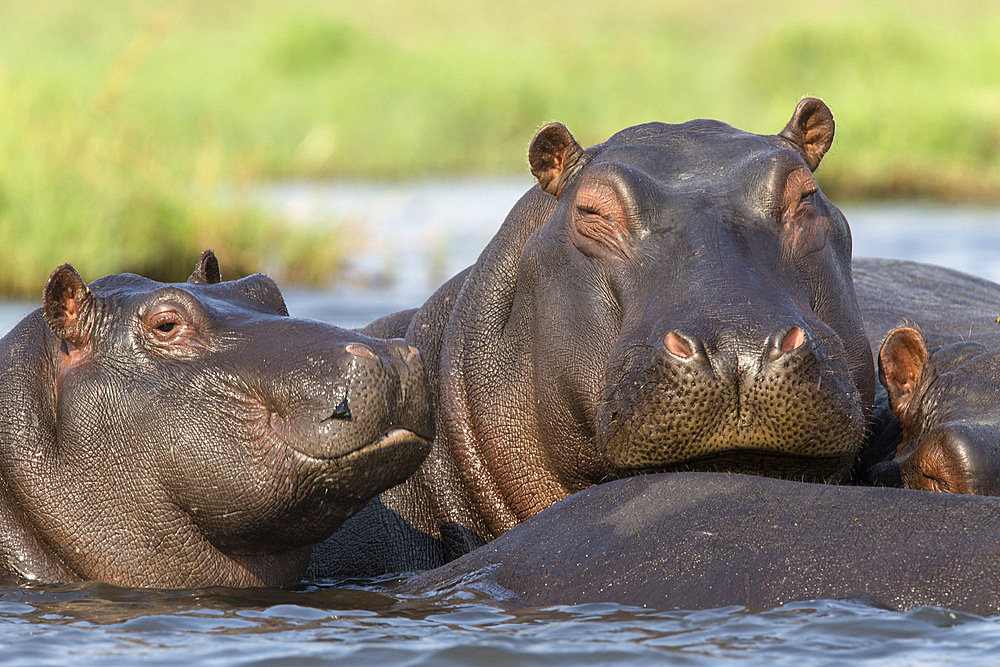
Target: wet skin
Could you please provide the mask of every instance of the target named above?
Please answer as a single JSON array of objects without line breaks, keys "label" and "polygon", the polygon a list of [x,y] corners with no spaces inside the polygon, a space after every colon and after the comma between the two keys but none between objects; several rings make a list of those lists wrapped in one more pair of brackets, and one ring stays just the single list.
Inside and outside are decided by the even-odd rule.
[{"label": "wet skin", "polygon": [[907,489],[998,495],[1000,416],[1000,285],[942,267],[893,260],[861,258],[854,261],[854,280],[873,350],[879,353],[880,391],[874,413],[882,432],[862,453],[864,482],[909,487],[895,489],[806,484],[737,475],[682,473],[637,477],[592,487],[557,504],[472,553],[409,580],[398,593],[422,597],[485,594],[509,607],[609,602],[663,609],[714,608],[735,605],[764,609],[799,600],[844,599],[900,610],[929,605],[985,615],[1000,614],[1000,549],[995,536],[1000,510],[999,499],[928,493]]},{"label": "wet skin", "polygon": [[45,288],[42,308],[29,315],[0,342],[0,572],[42,582],[101,580],[121,585],[165,587],[291,585],[301,578],[313,543],[328,536],[371,497],[404,480],[419,466],[429,449],[434,429],[420,355],[403,341],[384,341],[322,323],[289,317],[277,285],[263,274],[222,283],[215,257],[207,250],[187,283],[164,284],[131,274],[107,276],[87,286],[69,264],[55,270]]},{"label": "wet skin", "polygon": [[1000,515],[1000,499],[929,493],[900,489],[801,483],[755,476],[702,473],[673,473],[630,478],[589,488],[552,507],[485,546],[453,562],[410,579],[397,593],[405,595],[484,593],[508,606],[540,606],[609,602],[660,609],[703,609],[739,605],[759,609],[801,600],[828,599],[854,600],[894,610],[930,605],[979,614],[1000,614],[1000,544],[995,538]]},{"label": "wet skin", "polygon": [[885,423],[882,441],[862,453],[861,481],[923,490],[970,494],[1000,495],[1000,326],[997,322],[1000,305],[1000,285],[955,271],[919,263],[859,258],[855,263],[855,281],[873,350],[877,350],[880,381],[885,390],[876,407],[876,421]]},{"label": "wet skin", "polygon": [[726,470],[827,481],[844,479],[862,442],[874,392],[874,366],[852,285],[850,231],[842,214],[820,191],[812,175],[833,139],[833,117],[822,101],[805,99],[779,135],[755,135],[709,119],[674,125],[652,123],[627,129],[585,151],[562,124],[547,125],[534,137],[527,157],[539,184],[521,198],[475,265],[450,280],[419,309],[377,320],[365,332],[381,336],[402,335],[424,355],[434,396],[438,434],[427,461],[410,481],[380,496],[317,549],[310,571],[316,575],[371,574],[436,566],[494,538],[577,490],[623,476],[674,469]]}]

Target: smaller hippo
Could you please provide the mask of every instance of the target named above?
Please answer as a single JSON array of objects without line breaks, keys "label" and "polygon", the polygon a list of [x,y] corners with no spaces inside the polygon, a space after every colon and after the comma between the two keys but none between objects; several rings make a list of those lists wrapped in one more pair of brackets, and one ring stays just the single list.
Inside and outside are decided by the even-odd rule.
[{"label": "smaller hippo", "polygon": [[943,267],[893,260],[859,259],[854,262],[855,283],[873,350],[877,350],[879,376],[886,393],[876,401],[875,418],[885,424],[874,446],[862,454],[866,471],[861,481],[925,490],[1000,496],[1000,323],[996,322],[1000,301],[1000,285]]},{"label": "smaller hippo", "polygon": [[1000,351],[975,341],[956,342],[929,349],[923,333],[914,327],[898,327],[888,334],[879,352],[879,376],[888,393],[889,404],[901,427],[902,437],[892,461],[877,464],[870,473],[873,479],[887,485],[901,485],[907,488],[967,494],[1000,495]]},{"label": "smaller hippo", "polygon": [[289,586],[302,577],[313,543],[328,536],[371,497],[403,481],[425,460],[434,432],[425,374],[417,351],[399,340],[380,340],[318,322],[290,318],[278,286],[263,274],[223,283],[216,258],[206,250],[187,283],[163,284],[132,274],[110,275],[87,286],[70,264],[56,268],[44,288],[43,307],[30,314],[0,341],[0,573],[42,582],[101,580],[130,587]]}]

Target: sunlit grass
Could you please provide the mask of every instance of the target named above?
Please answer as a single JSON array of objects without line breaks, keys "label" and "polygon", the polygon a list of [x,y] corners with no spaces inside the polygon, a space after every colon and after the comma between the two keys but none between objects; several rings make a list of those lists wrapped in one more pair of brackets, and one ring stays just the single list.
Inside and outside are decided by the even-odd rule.
[{"label": "sunlit grass", "polygon": [[241,193],[246,185],[280,178],[401,177],[470,172],[505,173],[524,170],[526,145],[537,126],[560,119],[588,146],[626,126],[650,120],[677,122],[697,117],[714,117],[755,132],[777,132],[803,94],[822,96],[837,118],[837,140],[817,176],[831,196],[922,196],[1000,200],[1000,5],[967,0],[945,3],[855,1],[817,4],[635,1],[625,5],[585,0],[567,5],[522,2],[281,2],[81,3],[55,0],[42,3],[0,2],[0,248],[0,291],[36,293],[51,268],[70,260],[88,277],[129,269],[164,279],[181,279],[203,247],[214,247],[231,275],[266,268],[282,280],[328,281],[346,248],[330,231],[287,226],[220,192]]}]

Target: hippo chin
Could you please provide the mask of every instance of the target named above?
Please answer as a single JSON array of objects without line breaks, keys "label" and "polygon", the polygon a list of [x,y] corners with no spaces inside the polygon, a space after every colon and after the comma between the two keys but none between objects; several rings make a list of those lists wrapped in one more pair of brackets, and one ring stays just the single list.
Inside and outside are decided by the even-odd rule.
[{"label": "hippo chin", "polygon": [[542,128],[531,143],[528,159],[539,185],[524,195],[475,264],[446,284],[419,309],[374,322],[366,331],[378,335],[402,335],[424,353],[435,398],[437,437],[428,460],[409,482],[381,496],[315,552],[313,575],[370,574],[435,566],[497,536],[573,492],[607,480],[654,471],[693,469],[741,471],[803,479],[840,480],[848,471],[862,442],[874,392],[874,367],[851,282],[851,234],[842,213],[821,193],[812,174],[833,140],[834,123],[829,109],[817,99],[804,99],[779,135],[753,135],[717,121],[699,120],[677,125],[651,123],[630,128],[585,151],[558,122]]},{"label": "hippo chin", "polygon": [[970,494],[1000,495],[1000,324],[996,321],[1000,306],[1000,285],[942,267],[893,260],[861,259],[855,261],[855,280],[873,349],[878,351],[879,376],[885,392],[876,409],[878,420],[887,424],[879,445],[862,452],[860,477],[864,481],[923,490]]},{"label": "hippo chin", "polygon": [[402,341],[384,341],[317,322],[289,318],[277,285],[263,274],[222,283],[215,257],[207,250],[187,283],[163,284],[130,274],[108,276],[86,286],[71,265],[56,268],[45,287],[43,307],[26,317],[0,343],[0,572],[42,582],[102,580],[121,585],[166,587],[291,585],[302,576],[312,544],[328,535],[372,496],[406,479],[429,452],[433,428],[424,372],[418,354]]}]

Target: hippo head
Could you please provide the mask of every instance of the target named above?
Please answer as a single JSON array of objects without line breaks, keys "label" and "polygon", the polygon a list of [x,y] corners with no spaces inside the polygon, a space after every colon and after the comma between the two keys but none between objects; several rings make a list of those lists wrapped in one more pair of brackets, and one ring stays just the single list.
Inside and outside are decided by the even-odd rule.
[{"label": "hippo head", "polygon": [[[264,274],[222,283],[215,257],[207,250],[187,283],[163,284],[132,274],[107,276],[87,287],[69,264],[55,269],[45,289],[43,314],[50,331],[48,347],[54,437],[42,464],[65,474],[71,488],[63,490],[65,511],[89,517],[95,534],[122,520],[126,532],[157,524],[167,529],[156,550],[207,569],[186,579],[183,573],[129,573],[129,558],[140,559],[137,535],[121,534],[115,543],[103,546],[125,573],[115,577],[100,555],[81,556],[85,562],[71,567],[82,577],[131,582],[289,583],[302,573],[281,575],[281,558],[255,565],[255,555],[288,553],[289,569],[303,568],[310,544],[329,535],[372,496],[406,479],[426,457],[434,433],[423,368],[417,351],[401,341],[376,339],[319,322],[290,318],[278,286]],[[235,558],[251,574],[242,578],[223,577]],[[92,534],[53,540],[79,545],[98,540]],[[73,545],[62,561],[74,563]],[[74,507],[89,495],[90,506]]]},{"label": "hippo head", "polygon": [[977,342],[963,341],[929,349],[921,332],[913,327],[899,327],[888,333],[879,353],[879,376],[888,393],[890,407],[900,422],[902,438],[893,460],[875,466],[870,473],[876,482],[902,485],[908,488],[967,494],[1000,495],[1000,355]]},{"label": "hippo head", "polygon": [[[676,125],[651,123],[622,130],[604,143],[584,151],[561,123],[542,127],[529,148],[529,162],[541,188],[558,199],[550,216],[525,244],[518,284],[531,287],[538,325],[532,345],[541,382],[537,407],[545,440],[564,449],[546,454],[564,477],[588,482],[653,470],[700,469],[752,472],[803,479],[837,479],[845,474],[862,442],[874,392],[874,368],[851,278],[851,235],[845,217],[822,193],[812,175],[833,140],[834,122],[828,107],[817,99],[803,99],[779,135],[750,134],[717,121],[698,120]],[[580,425],[597,450],[571,437]],[[557,409],[559,402],[577,406],[569,411]]]}]

